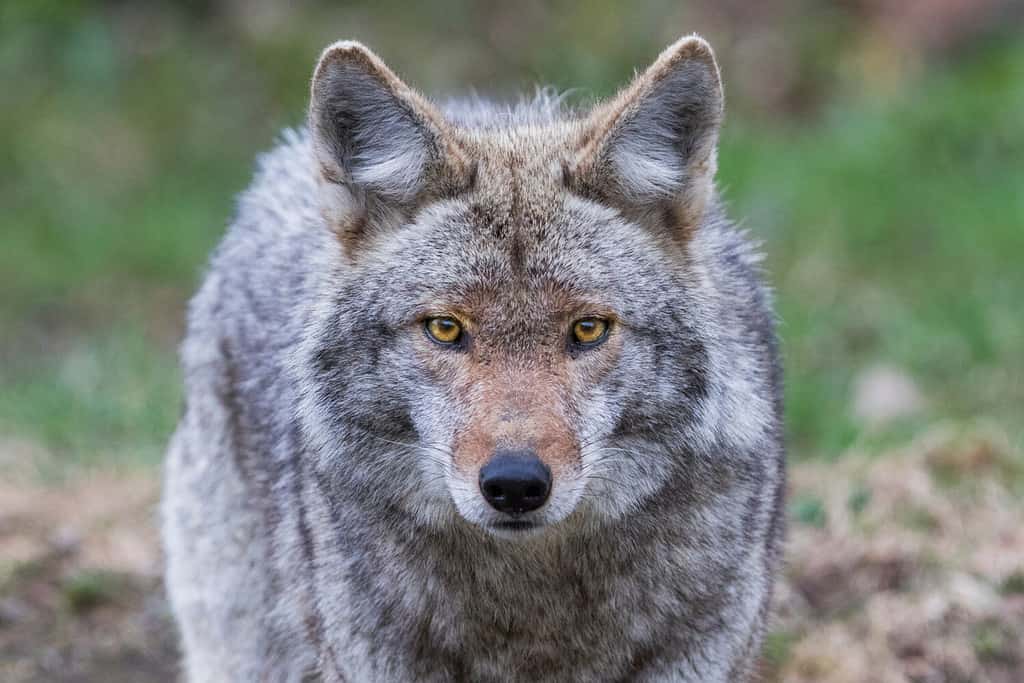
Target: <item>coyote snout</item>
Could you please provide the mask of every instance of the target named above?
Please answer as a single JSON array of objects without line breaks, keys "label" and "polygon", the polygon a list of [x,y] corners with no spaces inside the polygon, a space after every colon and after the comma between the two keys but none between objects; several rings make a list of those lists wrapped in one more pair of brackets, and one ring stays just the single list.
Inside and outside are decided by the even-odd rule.
[{"label": "coyote snout", "polygon": [[454,476],[462,480],[452,490],[456,505],[467,519],[493,532],[526,531],[563,519],[575,506],[574,485],[580,466],[580,447],[566,403],[572,388],[571,369],[553,354],[538,353],[540,369],[532,371],[509,364],[492,370],[494,363],[479,364],[473,359],[466,359],[473,367],[467,368],[468,394],[475,398],[467,405],[469,412],[461,429],[457,429],[453,446]]}]

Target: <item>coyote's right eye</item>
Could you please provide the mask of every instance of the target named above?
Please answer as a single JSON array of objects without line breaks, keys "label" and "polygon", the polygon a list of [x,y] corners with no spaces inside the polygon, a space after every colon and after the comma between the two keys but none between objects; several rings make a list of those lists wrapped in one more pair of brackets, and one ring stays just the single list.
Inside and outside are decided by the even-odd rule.
[{"label": "coyote's right eye", "polygon": [[603,342],[607,335],[609,326],[605,319],[594,317],[590,317],[581,319],[575,322],[572,329],[573,338],[578,345],[586,347],[591,347]]},{"label": "coyote's right eye", "polygon": [[442,316],[429,318],[425,322],[425,329],[429,337],[434,341],[441,344],[448,345],[456,344],[460,339],[462,335],[462,326],[458,321],[450,317]]}]

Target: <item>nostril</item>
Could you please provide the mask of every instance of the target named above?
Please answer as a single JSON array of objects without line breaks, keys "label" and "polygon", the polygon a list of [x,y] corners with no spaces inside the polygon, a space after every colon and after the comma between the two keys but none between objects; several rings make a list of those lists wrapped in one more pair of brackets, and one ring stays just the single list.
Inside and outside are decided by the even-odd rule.
[{"label": "nostril", "polygon": [[495,483],[486,483],[483,487],[483,491],[486,498],[495,500],[504,498],[505,496],[504,489],[499,485]]}]

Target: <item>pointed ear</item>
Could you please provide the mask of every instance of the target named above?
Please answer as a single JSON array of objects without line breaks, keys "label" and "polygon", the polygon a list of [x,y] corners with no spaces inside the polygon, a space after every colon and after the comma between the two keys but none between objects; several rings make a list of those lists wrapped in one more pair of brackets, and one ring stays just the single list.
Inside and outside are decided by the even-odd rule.
[{"label": "pointed ear", "polygon": [[698,36],[690,36],[682,39],[666,49],[651,66],[613,99],[595,110],[587,122],[575,156],[566,170],[570,183],[585,192],[626,209],[643,211],[658,207],[670,207],[688,228],[698,224],[711,194],[716,165],[717,138],[723,112],[723,95],[718,68],[709,44]]},{"label": "pointed ear", "polygon": [[335,228],[344,230],[352,224],[365,223],[368,204],[378,210],[407,208],[428,195],[450,192],[466,179],[468,165],[464,156],[451,139],[442,115],[424,98],[405,84],[371,51],[357,42],[343,41],[329,46],[323,53],[315,70],[311,87],[310,121],[314,150],[321,177],[321,201],[324,214]]}]

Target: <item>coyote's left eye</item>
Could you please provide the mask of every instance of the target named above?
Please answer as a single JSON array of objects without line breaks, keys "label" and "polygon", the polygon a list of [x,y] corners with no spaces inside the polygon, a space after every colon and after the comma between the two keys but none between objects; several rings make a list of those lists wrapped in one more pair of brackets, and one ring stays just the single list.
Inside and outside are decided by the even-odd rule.
[{"label": "coyote's left eye", "polygon": [[574,341],[579,345],[588,346],[593,346],[605,340],[608,330],[608,322],[604,319],[593,317],[579,319],[573,325],[572,332]]}]

